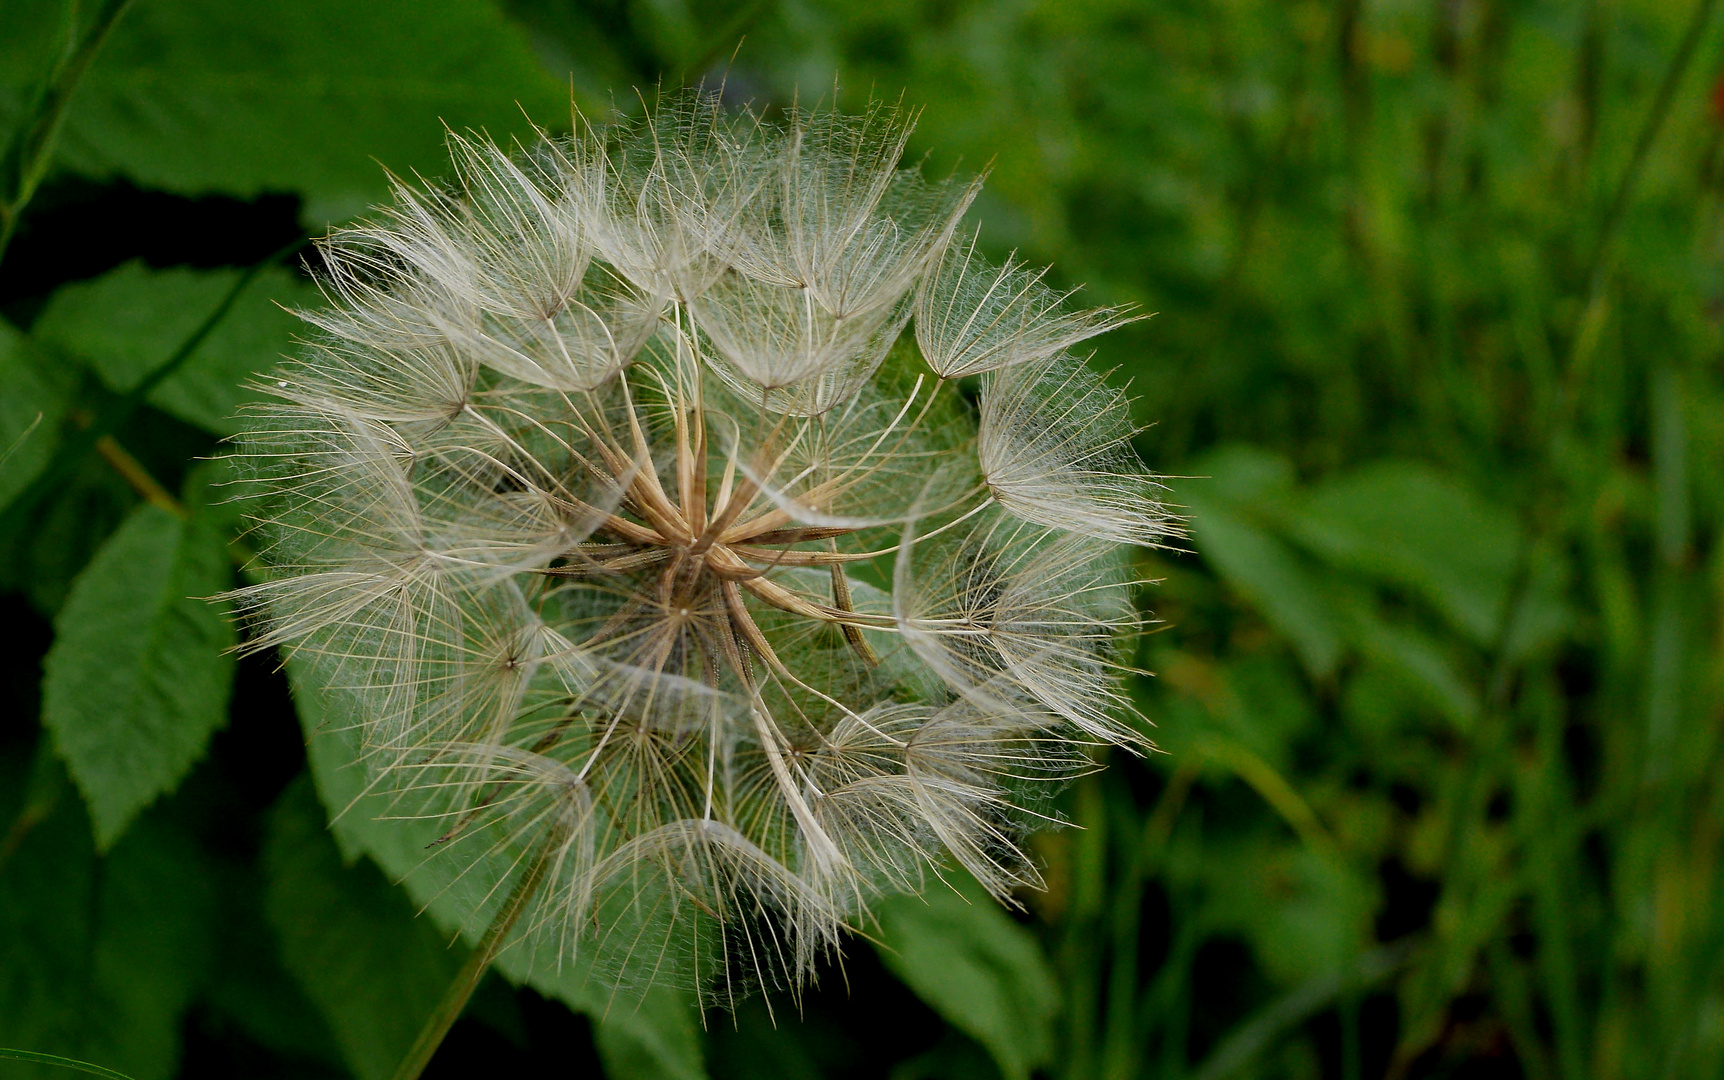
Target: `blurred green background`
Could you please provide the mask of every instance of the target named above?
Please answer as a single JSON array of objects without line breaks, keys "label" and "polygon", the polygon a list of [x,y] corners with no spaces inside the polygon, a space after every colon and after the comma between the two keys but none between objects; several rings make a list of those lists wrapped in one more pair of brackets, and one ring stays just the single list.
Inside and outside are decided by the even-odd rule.
[{"label": "blurred green background", "polygon": [[[1138,394],[1139,448],[1191,519],[1189,551],[1146,555],[1157,631],[1140,642],[1138,696],[1164,754],[1111,758],[1062,797],[1068,827],[1035,839],[1051,887],[1013,915],[948,894],[893,901],[800,1003],[779,997],[699,1020],[681,999],[634,1011],[490,978],[427,1076],[1057,1078],[1685,1078],[1724,1072],[1723,701],[1724,517],[1724,28],[1711,0],[287,0],[134,0],[93,0],[0,2],[0,454],[0,899],[0,1045],[91,1059],[137,1077],[386,1077],[463,955],[317,803],[287,682],[269,661],[225,658],[233,632],[199,597],[233,582],[232,513],[210,498],[214,454],[252,375],[290,347],[295,322],[275,305],[314,303],[305,241],[384,196],[384,171],[441,173],[441,123],[506,136],[569,127],[569,96],[591,116],[706,77],[739,103],[886,96],[924,110],[911,146],[929,170],[993,169],[973,215],[996,258],[1014,249],[1096,303],[1134,303],[1156,316],[1100,340],[1094,361]],[[0,1078],[70,1075],[0,1060]]]}]

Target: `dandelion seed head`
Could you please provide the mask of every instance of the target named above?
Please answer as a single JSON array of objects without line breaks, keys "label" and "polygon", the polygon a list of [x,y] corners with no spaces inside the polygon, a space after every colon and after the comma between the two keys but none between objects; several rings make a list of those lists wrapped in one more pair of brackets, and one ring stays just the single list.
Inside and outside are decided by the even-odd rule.
[{"label": "dandelion seed head", "polygon": [[[631,118],[509,152],[477,137],[450,135],[453,179],[443,187],[395,182],[393,207],[324,241],[326,307],[303,315],[315,331],[251,417],[237,450],[256,518],[261,581],[234,594],[254,626],[249,648],[287,650],[358,715],[365,768],[405,815],[443,825],[436,857],[542,873],[519,932],[620,984],[682,981],[725,1003],[754,982],[798,986],[877,894],[919,888],[932,867],[955,861],[1001,898],[1040,881],[1017,841],[1057,782],[1086,766],[1091,746],[1143,743],[1122,685],[1118,640],[1138,627],[1129,545],[1157,544],[1175,528],[1132,445],[1128,402],[1069,352],[1121,320],[1117,310],[1078,312],[1014,260],[991,267],[957,226],[980,183],[929,179],[900,161],[914,118],[877,102],[859,116],[801,110],[774,124],[695,92]],[[968,405],[952,380],[981,373],[979,406]]]}]

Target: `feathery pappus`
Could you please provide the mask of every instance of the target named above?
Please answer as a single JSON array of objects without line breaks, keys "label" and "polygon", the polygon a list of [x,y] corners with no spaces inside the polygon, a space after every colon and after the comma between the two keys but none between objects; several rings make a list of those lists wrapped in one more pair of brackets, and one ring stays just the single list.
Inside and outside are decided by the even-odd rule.
[{"label": "feathery pappus", "polygon": [[369,777],[405,817],[438,819],[442,837],[428,857],[495,862],[531,895],[518,930],[620,982],[679,981],[724,1002],[756,979],[798,985],[881,892],[916,889],[948,859],[1002,898],[1039,878],[1018,844],[1056,783],[1088,765],[1090,746],[1143,744],[1121,682],[1118,640],[1138,627],[1130,550],[1177,532],[1133,447],[1129,402],[1071,351],[1128,318],[1117,309],[1079,311],[1019,262],[989,263],[960,222],[981,181],[931,180],[901,162],[914,117],[876,102],[858,116],[794,109],[776,123],[693,92],[647,112],[508,152],[479,137],[450,136],[455,177],[446,186],[395,184],[393,207],[322,242],[328,308],[302,313],[316,332],[270,380],[236,452],[259,543],[259,581],[234,595],[254,627],[248,649],[284,649],[350,704]]}]

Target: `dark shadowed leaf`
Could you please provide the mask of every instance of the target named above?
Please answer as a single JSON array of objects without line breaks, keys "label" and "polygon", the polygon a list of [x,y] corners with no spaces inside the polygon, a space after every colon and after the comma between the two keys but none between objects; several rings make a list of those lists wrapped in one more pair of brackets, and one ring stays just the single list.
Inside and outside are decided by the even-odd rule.
[{"label": "dark shadowed leaf", "polygon": [[[88,1061],[125,1072],[136,1080],[168,1080],[177,1073],[183,1015],[206,979],[216,898],[205,859],[187,839],[153,818],[139,825],[103,860],[95,857],[84,816],[75,800],[62,800],[59,811],[31,832],[0,875],[0,1043]],[[0,1071],[9,1080],[45,1080],[72,1075],[60,1068],[9,1062]]]},{"label": "dark shadowed leaf", "polygon": [[36,359],[25,336],[0,319],[0,510],[4,509],[46,466],[59,442],[59,429],[68,405],[67,387]]},{"label": "dark shadowed leaf", "polygon": [[452,948],[430,920],[416,918],[412,903],[366,859],[344,865],[308,778],[302,777],[285,792],[272,811],[264,856],[267,874],[266,909],[281,944],[283,960],[323,1016],[359,1080],[387,1080],[462,963],[465,950]]}]

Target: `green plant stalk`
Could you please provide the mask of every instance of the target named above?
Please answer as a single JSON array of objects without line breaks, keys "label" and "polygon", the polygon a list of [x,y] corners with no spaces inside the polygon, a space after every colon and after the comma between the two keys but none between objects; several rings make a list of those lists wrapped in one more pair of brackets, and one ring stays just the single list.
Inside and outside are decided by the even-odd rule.
[{"label": "green plant stalk", "polygon": [[[1134,1023],[1137,1003],[1138,973],[1137,964],[1140,936],[1140,910],[1145,889],[1144,869],[1145,855],[1141,844],[1130,844],[1130,850],[1121,853],[1122,871],[1110,904],[1110,951],[1109,980],[1100,1041],[1100,1076],[1107,1080],[1128,1080],[1136,1074],[1140,1052]],[[1127,825],[1125,839],[1134,839]]]},{"label": "green plant stalk", "polygon": [[0,182],[6,185],[0,193],[0,261],[3,261],[21,215],[48,170],[54,147],[74,91],[120,16],[129,8],[131,0],[104,0],[89,30],[48,77],[0,160]]},{"label": "green plant stalk", "polygon": [[418,1080],[500,951],[508,936],[543,882],[549,864],[548,845],[535,856],[527,872],[515,886],[496,915],[479,943],[469,955],[396,1069],[393,1080]]},{"label": "green plant stalk", "polygon": [[1097,1020],[1100,979],[1101,948],[1098,940],[1106,887],[1106,838],[1107,828],[1105,796],[1098,778],[1090,775],[1078,783],[1075,823],[1079,830],[1074,838],[1071,899],[1063,950],[1067,988],[1068,1024],[1067,1062],[1063,1075],[1076,1078],[1093,1076],[1097,1057]]},{"label": "green plant stalk", "polygon": [[[1140,1021],[1142,1006],[1138,992],[1139,975],[1137,957],[1141,930],[1140,921],[1141,904],[1149,874],[1158,867],[1173,826],[1198,776],[1198,766],[1188,759],[1173,772],[1138,837],[1121,859],[1126,867],[1125,880],[1116,891],[1113,907],[1113,956],[1102,1040],[1100,1075],[1108,1080],[1127,1080],[1136,1075],[1147,1046],[1147,1028]],[[1122,832],[1129,838],[1129,822]]]},{"label": "green plant stalk", "polygon": [[1563,749],[1559,719],[1548,711],[1539,720],[1536,740],[1541,765],[1528,780],[1523,797],[1517,798],[1517,817],[1523,813],[1529,817],[1527,854],[1539,941],[1538,961],[1550,1007],[1558,1073],[1562,1080],[1580,1080],[1585,1074],[1584,1027],[1568,906],[1573,893],[1573,868],[1574,832],[1561,809],[1573,802],[1562,757]]},{"label": "green plant stalk", "polygon": [[1342,970],[1319,973],[1293,989],[1238,1027],[1218,1045],[1196,1074],[1197,1080],[1218,1080],[1238,1074],[1285,1033],[1347,995],[1355,995],[1390,977],[1406,963],[1412,951],[1406,941],[1397,944],[1381,946],[1363,954]]},{"label": "green plant stalk", "polygon": [[1599,293],[1602,276],[1608,268],[1609,249],[1619,229],[1651,149],[1670,111],[1677,90],[1686,74],[1716,4],[1716,0],[1696,0],[1683,36],[1660,85],[1608,208],[1588,261],[1588,303]]},{"label": "green plant stalk", "polygon": [[1608,207],[1586,265],[1586,293],[1564,373],[1564,415],[1578,395],[1578,383],[1589,362],[1608,309],[1605,286],[1611,264],[1611,251],[1652,147],[1666,120],[1718,0],[1696,0],[1687,27],[1660,85]]}]

